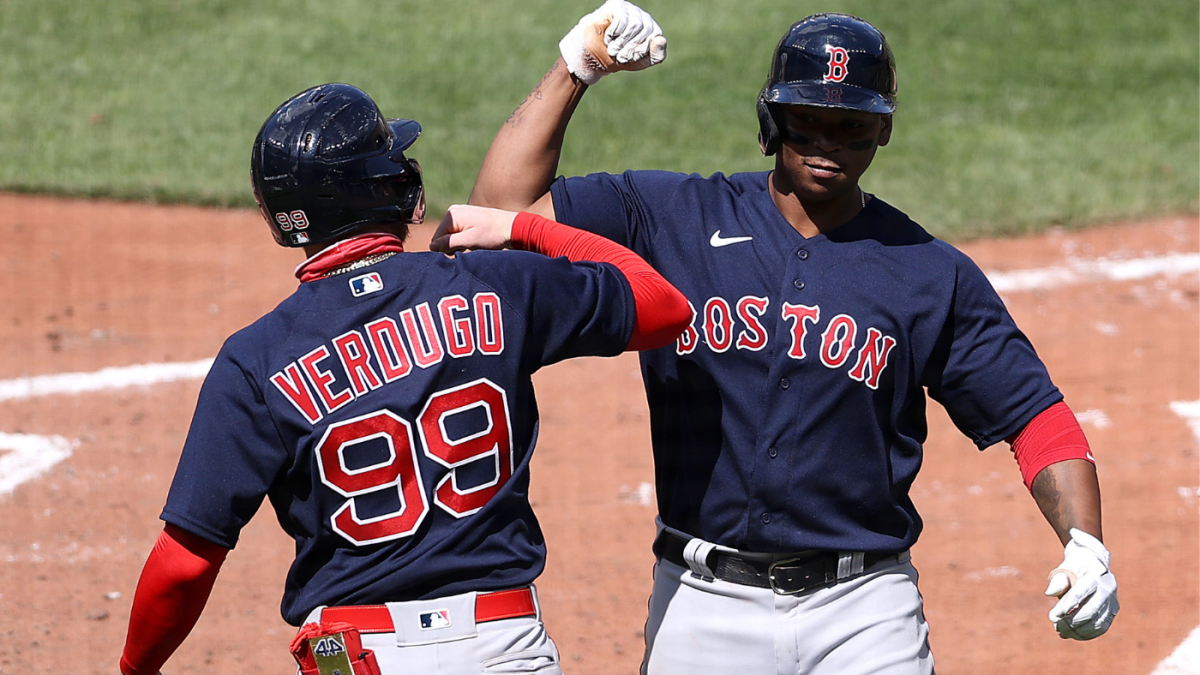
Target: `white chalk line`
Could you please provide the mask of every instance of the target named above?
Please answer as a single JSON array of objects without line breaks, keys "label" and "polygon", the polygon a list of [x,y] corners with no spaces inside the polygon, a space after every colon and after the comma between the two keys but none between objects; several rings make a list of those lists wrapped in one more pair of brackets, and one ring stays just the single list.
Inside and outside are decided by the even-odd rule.
[{"label": "white chalk line", "polygon": [[[120,367],[112,367],[93,372],[80,372],[19,378],[0,381],[0,400],[20,400],[51,395],[71,395],[137,386],[149,386],[160,383],[203,378],[211,366],[212,358],[198,361],[177,363],[154,363]],[[0,433],[0,497],[10,494],[21,484],[43,475],[56,464],[70,457],[79,442],[55,435],[50,436]]]},{"label": "white chalk line", "polygon": [[78,440],[70,440],[60,436],[44,436],[0,433],[0,451],[8,451],[0,455],[0,496],[11,494],[18,485],[44,474],[53,466],[71,456],[72,452],[78,445]]},{"label": "white chalk line", "polygon": [[1200,254],[1178,254],[1130,259],[1100,259],[1085,261],[1075,261],[1063,266],[1005,272],[995,271],[985,272],[997,292],[1007,292],[1045,289],[1098,281],[1123,281],[1141,279],[1161,275],[1178,275],[1200,272]]},{"label": "white chalk line", "polygon": [[64,394],[70,395],[136,386],[149,386],[160,383],[204,378],[214,361],[210,358],[191,362],[137,364],[130,366],[105,368],[98,371],[67,373],[0,380],[0,401],[25,399],[49,395]]},{"label": "white chalk line", "polygon": [[[1200,626],[1197,626],[1175,650],[1154,669],[1150,675],[1200,675]],[[1170,409],[1185,420],[1198,440],[1200,442],[1200,400],[1195,401],[1179,401],[1170,403]]]},{"label": "white chalk line", "polygon": [[1170,409],[1185,420],[1196,437],[1198,442],[1200,442],[1200,400],[1188,402],[1182,401],[1178,401],[1170,403]]},{"label": "white chalk line", "polygon": [[1150,675],[1200,675],[1200,627],[1196,627],[1170,656],[1161,662]]}]

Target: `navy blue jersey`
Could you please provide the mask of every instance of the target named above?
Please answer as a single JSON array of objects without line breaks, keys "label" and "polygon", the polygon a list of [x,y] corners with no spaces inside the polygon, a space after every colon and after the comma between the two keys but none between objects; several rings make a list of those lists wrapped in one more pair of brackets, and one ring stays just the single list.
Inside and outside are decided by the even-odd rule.
[{"label": "navy blue jersey", "polygon": [[920,467],[927,430],[925,392],[945,407],[955,424],[982,449],[1017,431],[1061,396],[1036,354],[981,271],[964,254],[932,236],[896,209],[875,198],[855,218],[828,234],[805,239],[782,217],[769,195],[766,172],[705,177],[654,171],[557,179],[551,188],[557,220],[605,236],[638,252],[687,297],[695,312],[694,321],[674,346],[642,353],[642,369],[650,410],[659,512],[665,524],[715,543],[751,551],[832,550],[901,550],[916,542],[922,525],[908,491]]},{"label": "navy blue jersey", "polygon": [[282,605],[283,618],[296,626],[318,605],[372,604],[518,587],[531,583],[544,568],[544,540],[528,500],[529,460],[537,436],[538,416],[530,375],[543,366],[572,356],[618,354],[628,345],[635,323],[635,304],[627,281],[615,267],[519,252],[472,252],[450,259],[438,253],[402,253],[358,271],[305,283],[269,314],[227,339],[204,383],[162,519],[223,546],[233,548],[241,530],[268,495],[283,529],[296,540],[296,557],[288,575]]}]

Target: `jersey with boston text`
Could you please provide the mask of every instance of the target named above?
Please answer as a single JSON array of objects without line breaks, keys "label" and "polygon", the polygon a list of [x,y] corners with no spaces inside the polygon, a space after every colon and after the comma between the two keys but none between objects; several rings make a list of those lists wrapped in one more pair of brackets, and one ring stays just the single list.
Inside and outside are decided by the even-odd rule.
[{"label": "jersey with boston text", "polygon": [[853,220],[827,234],[805,239],[782,217],[769,195],[766,172],[703,177],[656,170],[557,179],[551,188],[557,220],[608,237],[636,251],[687,297],[694,311],[693,323],[674,345],[642,353],[642,371],[650,409],[659,514],[666,525],[718,544],[751,551],[779,552],[812,549],[883,551],[906,549],[916,541],[922,524],[908,493],[920,467],[926,433],[926,393],[945,407],[956,426],[982,449],[1018,431],[1036,415],[1062,398],[1035,352],[979,268],[961,252],[934,237],[892,206],[873,198]]},{"label": "jersey with boston text", "polygon": [[627,280],[613,265],[552,259],[532,253],[480,251],[449,258],[437,253],[402,253],[359,270],[306,283],[270,313],[228,339],[207,375],[162,517],[166,521],[230,549],[265,497],[269,498],[281,527],[296,540],[296,557],[288,574],[282,605],[283,618],[297,626],[316,606],[375,604],[519,587],[532,583],[544,567],[545,542],[528,500],[530,454],[537,437],[538,415],[530,376],[541,367],[573,356],[619,354],[628,344],[635,325],[635,304]]}]

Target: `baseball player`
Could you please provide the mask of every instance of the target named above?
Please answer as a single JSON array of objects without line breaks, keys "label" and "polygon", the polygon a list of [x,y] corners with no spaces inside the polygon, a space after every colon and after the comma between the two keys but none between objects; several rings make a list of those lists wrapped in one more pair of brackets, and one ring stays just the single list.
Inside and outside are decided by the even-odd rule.
[{"label": "baseball player", "polygon": [[534,216],[469,206],[452,206],[443,224],[449,231],[464,223],[476,226],[462,243],[495,247],[504,244],[539,252],[475,253],[454,257],[403,250],[409,224],[422,222],[424,187],[418,163],[404,154],[422,130],[414,120],[384,118],[370,96],[347,84],[329,84],[307,90],[284,103],[266,120],[253,146],[252,175],[255,196],[277,242],[310,256],[296,271],[300,287],[276,309],[226,340],[205,381],[162,516],[167,523],[138,581],[121,668],[125,675],[155,674],[198,620],[223,559],[266,496],[297,548],[281,601],[284,620],[301,628],[291,647],[304,675],[497,672],[560,673],[557,650],[541,624],[534,581],[545,565],[545,543],[528,499],[530,456],[537,436],[538,416],[530,375],[542,366],[580,355],[609,355],[670,344],[691,317],[684,297],[633,253],[607,240]]},{"label": "baseball player", "polygon": [[1065,547],[1063,563],[1050,576],[1047,594],[1060,597],[1049,616],[1060,636],[1084,641],[1105,633],[1119,606],[1101,530],[1100,496],[1094,463],[1082,431],[1037,355],[981,272],[965,255],[928,234],[902,212],[860,188],[859,179],[891,136],[896,99],[895,61],[882,33],[862,18],[820,13],[793,24],[779,43],[757,105],[762,153],[775,158],[773,171],[704,177],[652,170],[555,179],[561,145],[572,111],[589,86],[612,71],[645,69],[666,58],[666,42],[650,15],[623,0],[612,0],[582,19],[560,43],[561,57],[496,135],[472,193],[471,203],[533,211],[620,242],[640,254],[688,297],[694,319],[674,345],[640,355],[650,411],[660,529],[642,672],[654,675],[692,673],[916,674],[934,672],[910,550],[923,528],[908,492],[921,464],[927,391],[980,449],[1009,440],[1026,485]]}]

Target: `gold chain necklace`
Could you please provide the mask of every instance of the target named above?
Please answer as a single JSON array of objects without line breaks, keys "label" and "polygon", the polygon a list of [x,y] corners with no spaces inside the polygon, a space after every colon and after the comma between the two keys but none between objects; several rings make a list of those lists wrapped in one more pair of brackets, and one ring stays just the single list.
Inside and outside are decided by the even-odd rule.
[{"label": "gold chain necklace", "polygon": [[395,251],[372,254],[364,257],[360,259],[334,268],[322,275],[322,279],[350,272],[376,263],[396,255]]}]

